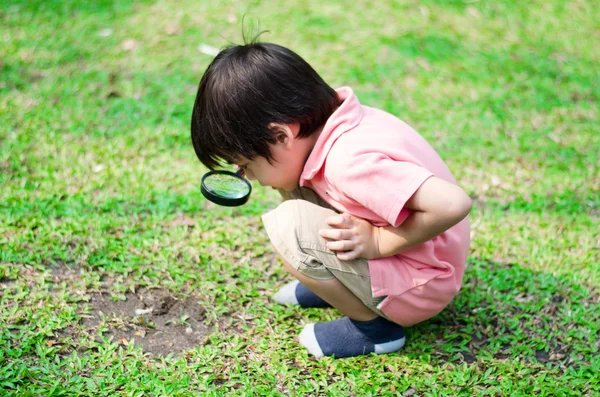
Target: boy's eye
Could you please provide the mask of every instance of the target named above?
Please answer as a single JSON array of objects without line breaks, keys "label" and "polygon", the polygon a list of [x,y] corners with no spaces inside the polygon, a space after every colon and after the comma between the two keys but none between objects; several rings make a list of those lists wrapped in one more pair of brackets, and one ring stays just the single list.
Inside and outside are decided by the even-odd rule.
[{"label": "boy's eye", "polygon": [[236,166],[237,170],[241,170],[243,172],[244,176],[247,170],[247,166],[249,165],[245,164],[243,165],[238,165]]}]

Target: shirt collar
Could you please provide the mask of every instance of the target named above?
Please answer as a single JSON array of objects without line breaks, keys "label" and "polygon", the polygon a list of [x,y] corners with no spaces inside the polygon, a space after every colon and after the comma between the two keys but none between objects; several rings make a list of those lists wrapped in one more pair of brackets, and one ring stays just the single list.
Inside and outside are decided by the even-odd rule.
[{"label": "shirt collar", "polygon": [[361,120],[363,116],[363,111],[358,99],[350,87],[343,87],[336,89],[337,97],[342,103],[329,118],[325,124],[305,164],[300,179],[300,186],[304,186],[306,182],[310,180],[317,174],[324,164],[330,150],[334,142],[344,133],[355,127]]}]

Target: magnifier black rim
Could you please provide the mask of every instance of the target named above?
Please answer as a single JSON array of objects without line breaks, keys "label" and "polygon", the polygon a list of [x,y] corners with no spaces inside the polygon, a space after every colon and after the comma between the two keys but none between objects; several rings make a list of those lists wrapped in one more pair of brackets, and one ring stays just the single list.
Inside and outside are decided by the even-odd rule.
[{"label": "magnifier black rim", "polygon": [[[209,200],[219,205],[226,206],[239,206],[244,204],[247,202],[252,191],[252,186],[247,179],[240,176],[233,172],[222,170],[215,170],[207,173],[202,177],[201,184],[201,191],[204,196]],[[206,188],[205,183],[206,178],[216,174],[221,175],[229,175],[234,177],[245,182],[248,187],[248,192],[245,196],[238,198],[226,198],[216,195]]]}]

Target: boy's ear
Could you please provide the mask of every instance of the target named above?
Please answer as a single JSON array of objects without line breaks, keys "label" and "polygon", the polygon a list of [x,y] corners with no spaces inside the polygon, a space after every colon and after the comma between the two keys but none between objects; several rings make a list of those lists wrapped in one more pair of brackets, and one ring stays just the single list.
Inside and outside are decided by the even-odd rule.
[{"label": "boy's ear", "polygon": [[278,144],[283,144],[287,147],[291,146],[291,144],[294,140],[298,132],[296,127],[294,124],[274,123],[269,123],[268,127],[275,135],[276,140]]}]

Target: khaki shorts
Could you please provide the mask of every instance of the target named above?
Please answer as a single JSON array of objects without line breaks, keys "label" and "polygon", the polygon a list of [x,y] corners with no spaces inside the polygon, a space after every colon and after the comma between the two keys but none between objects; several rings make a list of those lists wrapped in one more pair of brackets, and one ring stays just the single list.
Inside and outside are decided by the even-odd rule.
[{"label": "khaki shorts", "polygon": [[377,314],[387,318],[376,306],[386,297],[373,297],[367,259],[360,258],[349,261],[343,261],[338,259],[335,253],[326,247],[326,241],[317,233],[320,229],[329,228],[325,219],[338,213],[332,208],[313,191],[307,188],[300,188],[292,192],[282,192],[285,201],[275,209],[262,216],[265,228],[273,245],[286,261],[301,273],[311,278],[325,280],[335,278],[343,284],[367,306]]}]

